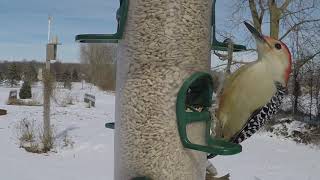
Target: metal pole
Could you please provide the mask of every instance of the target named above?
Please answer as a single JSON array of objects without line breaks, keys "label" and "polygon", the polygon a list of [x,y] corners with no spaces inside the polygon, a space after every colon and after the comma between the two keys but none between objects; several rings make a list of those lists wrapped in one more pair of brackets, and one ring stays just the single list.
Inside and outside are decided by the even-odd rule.
[{"label": "metal pole", "polygon": [[51,33],[51,24],[52,18],[50,15],[48,18],[48,43],[50,43]]}]

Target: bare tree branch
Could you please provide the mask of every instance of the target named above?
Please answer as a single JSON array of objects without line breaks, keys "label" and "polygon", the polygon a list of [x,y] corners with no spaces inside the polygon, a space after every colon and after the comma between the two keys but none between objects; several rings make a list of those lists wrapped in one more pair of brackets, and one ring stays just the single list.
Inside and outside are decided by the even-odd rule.
[{"label": "bare tree branch", "polygon": [[228,48],[228,61],[227,65],[226,70],[227,75],[230,75],[231,73],[231,65],[233,61],[233,49],[234,49],[232,40],[229,38],[228,40],[227,38]]},{"label": "bare tree branch", "polygon": [[295,68],[300,68],[306,64],[306,63],[314,58],[318,55],[320,54],[320,51],[317,52],[309,56],[306,56],[306,57],[302,59],[297,62],[297,67]]},{"label": "bare tree branch", "polygon": [[282,13],[280,8],[278,8],[276,3],[275,0],[269,0],[268,3],[270,19],[270,36],[273,38],[278,39],[279,33],[279,26]]},{"label": "bare tree branch", "polygon": [[294,11],[286,9],[287,10],[283,10],[283,14],[281,18],[282,19],[286,18],[285,17],[299,13],[310,10],[314,8],[314,3],[310,6],[301,8],[301,9]]},{"label": "bare tree branch", "polygon": [[[251,62],[235,61],[234,61],[230,64],[233,65],[240,64],[245,65],[246,64],[250,64]],[[227,63],[223,64],[221,64],[214,67],[211,69],[216,69],[220,67],[227,66]]]},{"label": "bare tree branch", "polygon": [[285,2],[281,5],[279,9],[281,9],[282,13],[283,12],[287,9],[289,5],[292,1],[293,0],[285,0]]},{"label": "bare tree branch", "polygon": [[259,16],[259,20],[260,26],[262,24],[264,15],[265,14],[265,10],[266,10],[264,6],[263,5],[263,0],[259,0],[259,4],[258,2],[260,10]]},{"label": "bare tree branch", "polygon": [[284,33],[279,39],[280,40],[281,40],[286,37],[289,33],[301,25],[307,23],[320,21],[320,19],[315,19],[311,20],[307,20],[299,22],[295,24]]},{"label": "bare tree branch", "polygon": [[[253,20],[254,25],[256,29],[260,32],[261,32],[261,28],[260,17],[257,10],[255,0],[249,0],[249,5]],[[262,22],[262,19],[261,20]]]},{"label": "bare tree branch", "polygon": [[220,60],[224,61],[228,59],[228,55],[226,54],[222,54],[216,51],[214,51],[214,53]]}]

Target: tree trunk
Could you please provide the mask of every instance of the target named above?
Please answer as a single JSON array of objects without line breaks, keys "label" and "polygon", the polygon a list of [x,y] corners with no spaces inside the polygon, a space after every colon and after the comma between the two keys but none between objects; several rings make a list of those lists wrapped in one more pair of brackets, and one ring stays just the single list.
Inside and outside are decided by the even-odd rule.
[{"label": "tree trunk", "polygon": [[260,32],[262,32],[261,29],[262,18],[263,14],[260,15],[262,16],[259,16],[256,6],[255,0],[249,0],[249,5],[253,21],[254,25],[255,28]]},{"label": "tree trunk", "polygon": [[270,37],[275,38],[273,39],[278,39],[279,33],[279,29],[281,14],[282,16],[281,10],[282,9],[278,8],[276,3],[275,0],[270,0],[269,3],[270,22]]},{"label": "tree trunk", "polygon": [[314,96],[316,101],[316,119],[319,120],[320,118],[320,109],[319,94],[320,86],[319,73],[316,74],[315,86],[315,90],[314,94],[315,92]]},{"label": "tree trunk", "polygon": [[43,140],[44,150],[49,151],[51,148],[51,137],[50,118],[50,98],[52,90],[51,83],[50,74],[50,67],[47,66],[44,73],[43,84],[44,88],[43,86]]},{"label": "tree trunk", "polygon": [[298,111],[298,100],[300,93],[300,84],[298,80],[298,71],[295,67],[292,78],[293,82],[293,91],[292,93],[293,97],[292,114],[294,117]]},{"label": "tree trunk", "polygon": [[310,95],[310,99],[309,112],[309,120],[312,120],[312,112],[313,98],[313,72],[311,69],[310,78],[310,92],[309,90]]}]

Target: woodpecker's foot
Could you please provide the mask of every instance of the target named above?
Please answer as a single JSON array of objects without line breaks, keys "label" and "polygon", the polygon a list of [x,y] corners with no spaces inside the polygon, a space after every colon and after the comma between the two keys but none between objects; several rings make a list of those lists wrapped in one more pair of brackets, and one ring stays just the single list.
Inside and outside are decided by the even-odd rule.
[{"label": "woodpecker's foot", "polygon": [[206,180],[229,180],[230,175],[228,174],[227,174],[224,176],[220,177],[216,177],[217,175],[218,174],[216,169],[210,161],[207,161],[206,174]]},{"label": "woodpecker's foot", "polygon": [[216,112],[214,108],[213,107],[209,109],[211,115],[212,125],[210,129],[211,129],[211,135],[214,139],[214,137],[221,138],[222,136],[222,124],[217,118],[215,115],[215,111]]},{"label": "woodpecker's foot", "polygon": [[206,171],[206,179],[204,180],[230,180],[230,176],[231,175],[227,174],[221,177],[217,177],[214,175],[212,175],[212,173],[208,171]]}]

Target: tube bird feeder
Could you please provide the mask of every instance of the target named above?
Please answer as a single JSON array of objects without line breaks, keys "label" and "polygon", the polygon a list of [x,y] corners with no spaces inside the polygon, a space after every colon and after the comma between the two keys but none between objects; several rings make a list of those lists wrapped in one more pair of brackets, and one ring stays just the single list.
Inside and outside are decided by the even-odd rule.
[{"label": "tube bird feeder", "polygon": [[[115,179],[130,179],[141,176],[145,176],[156,180],[179,179],[193,179],[197,180],[205,178],[206,162],[207,153],[184,148],[180,138],[176,116],[176,104],[178,91],[183,83],[192,73],[201,71],[208,72],[210,68],[210,53],[211,45],[210,41],[211,25],[211,0],[200,1],[196,0],[185,1],[181,0],[167,1],[150,1],[137,0],[130,1],[127,22],[123,38],[119,43],[119,51],[117,61],[117,89],[115,133]],[[205,144],[205,123],[191,123],[187,129],[189,138],[193,143]]]},{"label": "tube bird feeder", "polygon": [[105,34],[99,35],[92,34],[76,35],[76,41],[90,43],[118,43],[117,58],[116,103],[115,124],[105,124],[109,128],[115,128],[115,155],[114,159],[115,169],[114,180],[120,180],[145,179],[162,180],[178,179],[189,180],[205,180],[207,154],[212,153],[228,155],[237,153],[241,151],[241,146],[210,138],[210,130],[211,122],[210,115],[207,109],[211,105],[212,87],[212,80],[209,74],[211,62],[211,48],[217,46],[216,50],[226,50],[226,44],[220,43],[216,40],[213,28],[214,23],[212,8],[214,8],[215,0],[164,0],[121,0],[117,16],[119,20],[117,33],[110,35]]}]

